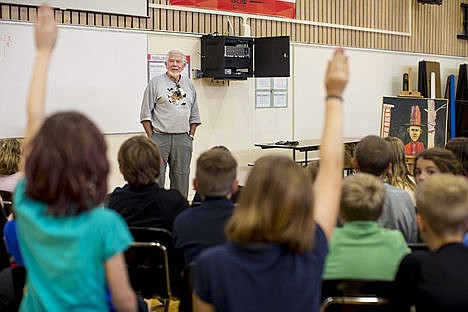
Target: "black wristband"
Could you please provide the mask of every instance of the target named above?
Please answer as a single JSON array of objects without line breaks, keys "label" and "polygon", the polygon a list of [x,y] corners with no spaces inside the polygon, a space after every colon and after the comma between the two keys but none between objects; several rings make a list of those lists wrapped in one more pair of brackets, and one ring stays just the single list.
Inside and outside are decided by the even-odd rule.
[{"label": "black wristband", "polygon": [[341,101],[343,101],[343,98],[341,96],[335,95],[327,95],[326,98],[326,100],[331,99],[337,99]]}]

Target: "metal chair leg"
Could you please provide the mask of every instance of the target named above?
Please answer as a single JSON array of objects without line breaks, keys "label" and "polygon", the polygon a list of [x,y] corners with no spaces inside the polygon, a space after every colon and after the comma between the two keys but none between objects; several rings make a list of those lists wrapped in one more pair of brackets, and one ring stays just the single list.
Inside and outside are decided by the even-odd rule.
[{"label": "metal chair leg", "polygon": [[170,299],[164,299],[162,300],[164,307],[164,312],[169,312]]}]

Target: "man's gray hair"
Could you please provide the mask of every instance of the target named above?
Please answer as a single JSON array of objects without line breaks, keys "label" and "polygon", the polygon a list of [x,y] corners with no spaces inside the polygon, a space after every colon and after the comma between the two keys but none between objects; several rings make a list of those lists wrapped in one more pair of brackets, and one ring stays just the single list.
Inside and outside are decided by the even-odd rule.
[{"label": "man's gray hair", "polygon": [[170,50],[166,55],[165,59],[166,63],[169,59],[171,55],[180,55],[182,58],[182,60],[184,64],[186,63],[186,59],[185,54],[178,50]]}]

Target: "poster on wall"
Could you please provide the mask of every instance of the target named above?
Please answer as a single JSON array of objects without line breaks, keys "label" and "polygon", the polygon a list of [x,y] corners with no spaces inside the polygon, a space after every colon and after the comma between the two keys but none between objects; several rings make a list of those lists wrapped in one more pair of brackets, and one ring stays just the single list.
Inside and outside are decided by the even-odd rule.
[{"label": "poster on wall", "polygon": [[[148,54],[148,81],[155,77],[163,74],[167,71],[165,63],[166,58],[166,54]],[[186,55],[186,65],[181,74],[182,75],[187,77],[190,78],[190,56]]]},{"label": "poster on wall", "polygon": [[189,6],[194,7],[209,9],[242,12],[252,14],[267,15],[284,17],[289,18],[295,18],[295,6],[296,0],[170,0],[170,4],[173,5]]},{"label": "poster on wall", "polygon": [[256,108],[286,108],[287,106],[288,95],[287,90],[287,77],[277,77],[275,78],[256,78],[255,82]]},{"label": "poster on wall", "polygon": [[414,156],[423,150],[433,147],[444,147],[446,142],[447,134],[448,100],[444,99],[413,98],[392,97],[384,97],[383,100],[381,124],[381,137],[391,136],[400,138],[405,145],[405,154],[409,156]]}]

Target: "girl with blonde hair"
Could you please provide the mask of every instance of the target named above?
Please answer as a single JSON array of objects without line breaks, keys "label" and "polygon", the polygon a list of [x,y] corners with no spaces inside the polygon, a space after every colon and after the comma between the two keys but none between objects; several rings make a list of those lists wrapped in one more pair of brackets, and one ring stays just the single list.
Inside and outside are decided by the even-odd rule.
[{"label": "girl with blonde hair", "polygon": [[0,191],[13,192],[20,177],[19,168],[20,170],[20,162],[22,154],[22,145],[19,139],[13,138],[7,138],[3,139],[0,139]]},{"label": "girl with blonde hair", "polygon": [[255,164],[246,182],[243,193],[233,215],[228,223],[226,231],[229,243],[205,250],[197,259],[194,270],[195,311],[240,311],[245,312],[268,311],[272,312],[281,311],[319,311],[320,300],[321,278],[328,248],[327,244],[335,227],[339,205],[343,172],[342,95],[348,79],[348,70],[347,59],[342,49],[337,49],[328,66],[325,81],[327,94],[325,119],[320,152],[321,163],[316,182],[313,187],[305,172],[291,159],[279,156],[269,156],[259,159]]},{"label": "girl with blonde hair", "polygon": [[389,144],[392,150],[390,166],[384,176],[384,180],[389,184],[395,187],[403,189],[407,191],[411,197],[414,203],[415,201],[414,196],[414,192],[416,185],[414,179],[410,174],[405,161],[405,150],[403,142],[399,138],[395,137],[386,137],[385,139]]}]

